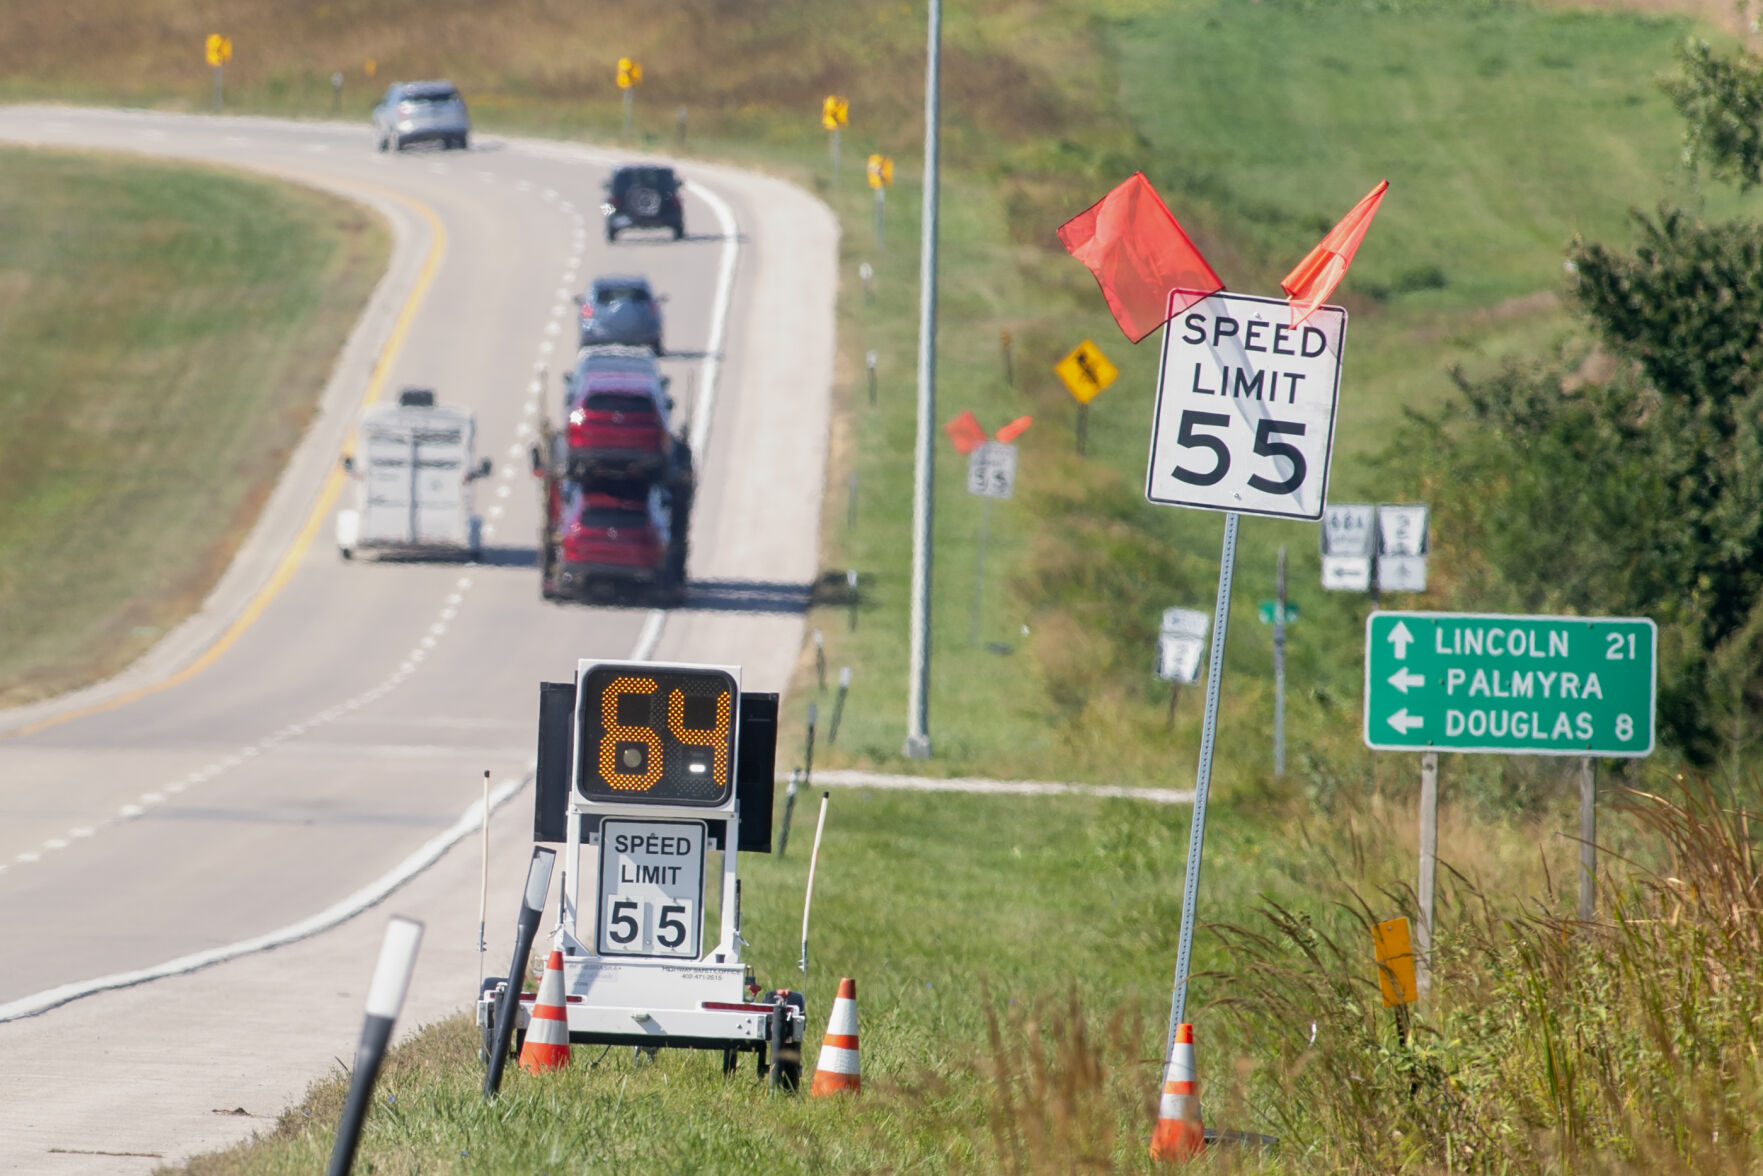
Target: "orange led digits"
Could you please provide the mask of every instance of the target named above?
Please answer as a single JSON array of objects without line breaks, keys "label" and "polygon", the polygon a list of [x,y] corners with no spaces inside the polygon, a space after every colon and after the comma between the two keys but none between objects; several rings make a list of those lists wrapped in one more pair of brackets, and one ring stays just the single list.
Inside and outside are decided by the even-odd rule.
[{"label": "orange led digits", "polygon": [[[599,767],[601,777],[609,787],[622,792],[643,792],[653,787],[663,774],[663,746],[659,734],[650,727],[620,723],[618,712],[620,698],[627,695],[645,695],[655,693],[659,686],[653,678],[620,676],[604,689],[601,699],[602,721],[606,732],[599,745]],[[645,750],[640,752],[629,744],[642,744]],[[626,745],[623,755],[618,751],[620,742]]]},{"label": "orange led digits", "polygon": [[574,788],[586,802],[604,805],[666,805],[723,809],[733,802],[739,768],[736,754],[741,702],[738,679],[719,668],[602,663],[585,670],[578,684],[576,746],[580,749]]},{"label": "orange led digits", "polygon": [[726,784],[728,777],[728,763],[731,710],[729,693],[724,692],[716,696],[714,725],[708,730],[694,730],[685,724],[686,697],[680,689],[674,689],[668,699],[668,724],[670,733],[680,744],[704,747],[712,750],[714,756],[713,779],[718,786]]}]

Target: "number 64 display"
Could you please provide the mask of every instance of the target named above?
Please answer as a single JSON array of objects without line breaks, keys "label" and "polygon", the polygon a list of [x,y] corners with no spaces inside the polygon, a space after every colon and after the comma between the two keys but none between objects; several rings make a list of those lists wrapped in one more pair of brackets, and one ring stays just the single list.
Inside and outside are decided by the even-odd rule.
[{"label": "number 64 display", "polygon": [[1220,292],[1195,303],[1165,327],[1146,490],[1148,500],[1161,504],[1309,520],[1320,519],[1325,504],[1347,312],[1338,307],[1322,306],[1304,323],[1292,327],[1288,302]]}]

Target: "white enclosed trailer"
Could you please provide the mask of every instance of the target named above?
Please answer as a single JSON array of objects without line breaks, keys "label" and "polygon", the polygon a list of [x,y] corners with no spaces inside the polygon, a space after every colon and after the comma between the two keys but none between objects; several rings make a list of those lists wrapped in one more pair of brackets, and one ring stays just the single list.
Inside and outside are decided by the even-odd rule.
[{"label": "white enclosed trailer", "polygon": [[491,461],[474,459],[475,423],[469,411],[436,404],[431,390],[405,389],[395,405],[376,405],[365,411],[358,430],[357,452],[342,461],[356,485],[356,506],[338,511],[336,530],[339,551],[346,560],[357,551],[374,550],[417,555],[463,553],[475,561],[481,553],[481,519],[473,509],[473,482],[490,474]]}]

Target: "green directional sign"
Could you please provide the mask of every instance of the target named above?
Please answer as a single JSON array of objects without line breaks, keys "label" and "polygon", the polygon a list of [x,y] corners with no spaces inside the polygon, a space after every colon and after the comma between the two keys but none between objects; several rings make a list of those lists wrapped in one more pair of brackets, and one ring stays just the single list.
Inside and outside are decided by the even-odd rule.
[{"label": "green directional sign", "polygon": [[1364,739],[1374,749],[1622,757],[1646,756],[1653,750],[1657,628],[1651,619],[1562,617],[1378,611],[1367,620]]},{"label": "green directional sign", "polygon": [[[1272,625],[1280,618],[1278,602],[1273,600],[1259,602],[1258,611],[1260,620],[1262,624]],[[1283,620],[1288,625],[1293,623],[1299,618],[1299,609],[1295,603],[1289,603],[1285,605]]]}]

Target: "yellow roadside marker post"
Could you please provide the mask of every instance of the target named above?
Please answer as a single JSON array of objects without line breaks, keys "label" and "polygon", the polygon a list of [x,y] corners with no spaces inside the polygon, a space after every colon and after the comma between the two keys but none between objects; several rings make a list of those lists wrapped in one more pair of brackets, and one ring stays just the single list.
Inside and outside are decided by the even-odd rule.
[{"label": "yellow roadside marker post", "polygon": [[1118,378],[1118,370],[1091,340],[1086,339],[1055,365],[1055,370],[1078,405],[1076,432],[1076,451],[1081,456],[1086,452],[1089,403]]},{"label": "yellow roadside marker post", "polygon": [[623,135],[627,140],[631,134],[634,90],[642,81],[642,68],[640,63],[629,57],[620,57],[617,64],[616,81],[623,94]]},{"label": "yellow roadside marker post", "polygon": [[218,113],[223,107],[224,74],[224,66],[232,57],[232,44],[229,38],[216,33],[210,33],[205,40],[205,55],[207,63],[213,68],[213,108]]},{"label": "yellow roadside marker post", "polygon": [[893,184],[893,162],[891,158],[880,154],[870,154],[867,163],[867,180],[875,195],[875,236],[878,250],[885,245],[885,224],[884,215],[886,190]]},{"label": "yellow roadside marker post", "polygon": [[1408,1006],[1418,999],[1415,958],[1407,918],[1398,918],[1372,925],[1372,933],[1380,990],[1384,1007],[1393,1008],[1399,1037],[1404,1047],[1409,1043],[1410,1031]]},{"label": "yellow roadside marker post", "polygon": [[840,138],[841,128],[848,125],[848,101],[835,95],[828,95],[823,99],[822,124],[830,133],[830,144],[833,185],[836,190],[840,177]]}]

